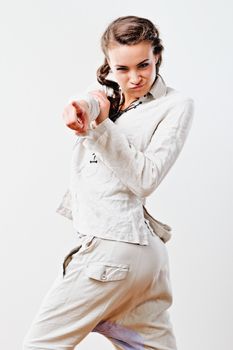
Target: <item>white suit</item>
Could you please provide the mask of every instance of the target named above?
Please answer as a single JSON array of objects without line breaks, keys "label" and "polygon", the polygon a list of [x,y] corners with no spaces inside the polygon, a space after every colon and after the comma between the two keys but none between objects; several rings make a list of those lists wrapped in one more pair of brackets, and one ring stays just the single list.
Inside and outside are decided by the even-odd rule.
[{"label": "white suit", "polygon": [[108,338],[117,350],[177,350],[177,345],[168,311],[172,301],[172,292],[169,273],[169,261],[165,243],[171,236],[171,227],[151,217],[144,206],[146,197],[155,191],[177,158],[187,137],[193,117],[193,100],[166,86],[161,76],[158,77],[149,94],[140,98],[142,104],[122,115],[113,123],[108,117],[95,128],[91,128],[92,122],[100,112],[98,102],[90,96],[78,96],[88,101],[90,113],[90,128],[84,137],[78,136],[73,151],[71,162],[70,185],[56,211],[72,220],[75,229],[80,235],[76,247],[64,258],[63,267],[44,299],[24,340],[24,350],[73,350],[90,331],[99,332]]}]

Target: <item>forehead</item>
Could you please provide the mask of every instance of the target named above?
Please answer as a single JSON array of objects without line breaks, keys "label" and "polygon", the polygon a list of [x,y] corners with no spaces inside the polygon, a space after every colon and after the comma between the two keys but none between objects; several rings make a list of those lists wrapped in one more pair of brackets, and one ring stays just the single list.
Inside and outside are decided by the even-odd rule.
[{"label": "forehead", "polygon": [[108,53],[110,64],[113,65],[131,66],[136,65],[140,62],[146,59],[149,59],[153,57],[153,49],[150,43],[146,42],[141,42],[141,43],[133,45],[119,45],[109,48]]}]

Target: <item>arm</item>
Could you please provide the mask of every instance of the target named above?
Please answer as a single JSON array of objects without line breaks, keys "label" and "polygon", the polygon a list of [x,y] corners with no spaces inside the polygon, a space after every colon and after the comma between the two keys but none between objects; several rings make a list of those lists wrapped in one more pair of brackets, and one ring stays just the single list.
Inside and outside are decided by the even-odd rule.
[{"label": "arm", "polygon": [[112,89],[108,88],[105,86],[101,86],[101,89],[99,86],[98,90],[90,91],[88,88],[88,91],[82,94],[77,95],[70,98],[69,103],[65,108],[63,114],[63,118],[67,126],[75,131],[76,135],[81,136],[86,136],[89,129],[92,129],[104,120],[108,116],[110,108],[110,101],[109,97],[112,93]]},{"label": "arm", "polygon": [[190,98],[180,102],[170,110],[164,119],[160,122],[155,131],[147,148],[144,152],[138,151],[133,144],[130,144],[127,138],[111,120],[107,118],[93,129],[88,130],[88,132],[84,137],[83,145],[89,149],[94,151],[101,156],[102,161],[117,174],[118,178],[135,194],[141,197],[149,196],[158,186],[166,175],[178,157],[182,149],[190,129],[193,118],[194,105],[193,100]]},{"label": "arm", "polygon": [[90,84],[89,87],[83,92],[81,92],[71,96],[68,100],[68,104],[72,104],[73,101],[81,102],[81,105],[86,108],[88,113],[89,119],[88,130],[91,126],[91,123],[99,116],[102,111],[100,108],[99,103],[99,99],[92,94],[93,90],[96,91],[100,91],[104,92],[106,96],[112,96],[114,90],[101,84],[97,82]]}]

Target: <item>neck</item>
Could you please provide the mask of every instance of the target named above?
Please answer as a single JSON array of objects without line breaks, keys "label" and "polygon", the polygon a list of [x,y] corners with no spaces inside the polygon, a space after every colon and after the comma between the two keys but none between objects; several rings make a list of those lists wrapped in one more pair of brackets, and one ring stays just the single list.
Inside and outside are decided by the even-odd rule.
[{"label": "neck", "polygon": [[138,100],[138,98],[134,99],[125,100],[122,105],[120,105],[119,109],[122,110],[126,109],[127,108],[134,102]]}]

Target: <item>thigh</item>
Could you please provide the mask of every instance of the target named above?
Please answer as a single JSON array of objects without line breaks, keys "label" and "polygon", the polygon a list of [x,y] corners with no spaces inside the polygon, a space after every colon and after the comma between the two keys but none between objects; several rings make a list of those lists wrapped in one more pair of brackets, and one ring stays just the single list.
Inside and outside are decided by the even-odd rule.
[{"label": "thigh", "polygon": [[117,314],[127,307],[134,289],[131,288],[135,279],[136,271],[136,266],[141,262],[135,258],[128,259],[127,256],[131,256],[133,251],[139,258],[140,246],[115,241],[105,240],[94,236],[90,236],[82,239],[77,246],[64,258],[63,267],[49,290],[45,296],[35,317],[24,339],[24,350],[40,349],[61,350],[72,349],[103,319],[111,312]]},{"label": "thigh", "polygon": [[139,277],[145,271],[145,276],[142,284],[139,288],[139,293],[132,295],[132,299],[125,310],[122,309],[120,314],[115,313],[109,315],[109,317],[99,323],[93,330],[107,337],[117,349],[128,350],[128,349],[137,350],[147,349],[160,350],[177,350],[176,341],[168,309],[172,303],[172,290],[170,280],[169,263],[165,245],[158,237],[151,236],[149,246],[143,248],[143,252],[140,261],[140,266],[138,266],[138,273]]}]

